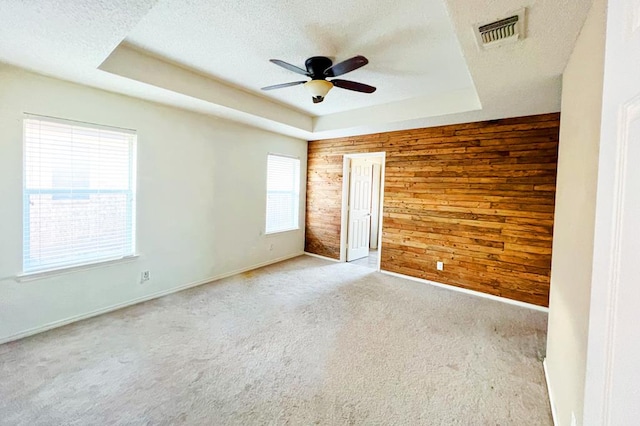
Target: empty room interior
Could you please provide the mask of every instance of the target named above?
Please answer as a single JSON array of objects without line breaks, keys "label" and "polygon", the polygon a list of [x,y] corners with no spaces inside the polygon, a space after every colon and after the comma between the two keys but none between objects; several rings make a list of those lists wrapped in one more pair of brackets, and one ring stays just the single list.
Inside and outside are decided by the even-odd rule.
[{"label": "empty room interior", "polygon": [[640,417],[640,314],[640,110],[640,4],[639,0],[504,1],[426,0],[335,1],[78,0],[0,1],[0,425],[114,424],[325,425],[635,425]]}]

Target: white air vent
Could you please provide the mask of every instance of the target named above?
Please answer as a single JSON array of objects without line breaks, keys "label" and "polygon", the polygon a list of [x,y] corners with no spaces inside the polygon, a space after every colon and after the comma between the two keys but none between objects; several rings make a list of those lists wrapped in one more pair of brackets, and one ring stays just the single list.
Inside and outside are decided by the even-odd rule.
[{"label": "white air vent", "polygon": [[509,43],[512,43],[525,38],[525,8],[511,14],[506,18],[492,22],[475,25],[474,30],[478,44],[482,48],[494,47]]}]

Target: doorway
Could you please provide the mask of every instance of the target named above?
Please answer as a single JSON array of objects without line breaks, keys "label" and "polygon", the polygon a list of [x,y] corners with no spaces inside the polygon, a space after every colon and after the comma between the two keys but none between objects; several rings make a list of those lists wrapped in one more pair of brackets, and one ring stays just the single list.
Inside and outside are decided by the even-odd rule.
[{"label": "doorway", "polygon": [[380,238],[382,230],[382,216],[385,152],[357,154],[344,155],[341,237],[341,261],[369,267],[376,270],[380,270]]}]

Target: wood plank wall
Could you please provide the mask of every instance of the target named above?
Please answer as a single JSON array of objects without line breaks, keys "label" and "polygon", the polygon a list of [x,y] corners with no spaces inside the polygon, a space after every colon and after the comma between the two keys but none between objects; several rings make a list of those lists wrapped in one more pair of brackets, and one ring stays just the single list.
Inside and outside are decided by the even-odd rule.
[{"label": "wood plank wall", "polygon": [[[385,270],[461,287],[547,307],[548,302],[559,126],[559,113],[541,115],[309,142],[305,251],[336,259],[340,256],[340,240],[343,154],[386,151],[386,159],[381,266]],[[436,261],[444,261],[444,271],[436,271]]]}]

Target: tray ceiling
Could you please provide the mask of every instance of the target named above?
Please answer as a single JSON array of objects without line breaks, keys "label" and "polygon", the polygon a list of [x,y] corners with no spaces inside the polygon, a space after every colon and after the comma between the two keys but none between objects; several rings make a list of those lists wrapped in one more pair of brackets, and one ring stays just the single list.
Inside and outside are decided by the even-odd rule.
[{"label": "tray ceiling", "polygon": [[[254,2],[191,0],[186,7],[184,0],[163,0],[150,11],[125,39],[134,47],[254,93],[271,98],[315,116],[323,115],[474,87],[443,0],[398,0],[358,1],[326,0],[322,2],[299,0]],[[337,62],[360,54],[370,59],[369,65],[341,77],[375,86],[378,90],[370,95],[334,88],[322,104],[313,104],[303,85],[266,92],[259,91],[262,86],[300,80],[300,76],[269,63],[270,58],[281,59],[304,68],[304,60],[311,56],[329,56]]]}]

